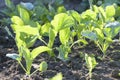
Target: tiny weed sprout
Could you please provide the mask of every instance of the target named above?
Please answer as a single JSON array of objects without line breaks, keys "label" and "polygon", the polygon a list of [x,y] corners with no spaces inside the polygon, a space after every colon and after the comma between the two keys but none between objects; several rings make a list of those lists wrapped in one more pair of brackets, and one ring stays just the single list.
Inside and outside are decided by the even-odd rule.
[{"label": "tiny weed sprout", "polygon": [[92,77],[92,71],[96,66],[98,64],[95,59],[94,56],[91,55],[91,56],[87,54],[85,54],[85,59],[87,68],[89,69],[89,74],[88,72],[90,80]]}]

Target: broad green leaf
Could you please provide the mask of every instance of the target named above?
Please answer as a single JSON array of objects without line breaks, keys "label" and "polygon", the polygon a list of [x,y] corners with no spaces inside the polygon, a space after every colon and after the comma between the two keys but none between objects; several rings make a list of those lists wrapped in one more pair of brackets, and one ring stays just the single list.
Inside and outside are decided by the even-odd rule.
[{"label": "broad green leaf", "polygon": [[79,23],[80,23],[80,20],[81,18],[79,13],[73,10],[68,11],[69,14]]},{"label": "broad green leaf", "polygon": [[32,50],[31,55],[34,60],[39,54],[41,54],[43,52],[48,51],[52,50],[51,49],[45,46],[42,46],[38,47]]},{"label": "broad green leaf", "polygon": [[62,73],[59,73],[52,78],[49,80],[62,80],[63,78]]},{"label": "broad green leaf", "polygon": [[109,17],[113,17],[115,14],[115,9],[113,5],[109,5],[111,6],[107,6],[106,9],[106,16]]},{"label": "broad green leaf", "polygon": [[58,33],[54,30],[50,28],[49,31],[49,38],[48,47],[52,48],[55,38],[57,34]]},{"label": "broad green leaf", "polygon": [[69,27],[62,30],[59,31],[59,37],[62,44],[66,44],[69,40],[70,36],[70,28]]},{"label": "broad green leaf", "polygon": [[41,34],[47,36],[48,36],[50,27],[51,27],[51,24],[49,23],[44,24],[41,28]]},{"label": "broad green leaf", "polygon": [[24,23],[21,18],[17,16],[13,16],[11,19],[12,23],[17,24],[15,25],[20,25],[20,26],[24,25]]},{"label": "broad green leaf", "polygon": [[120,31],[120,23],[116,21],[115,22],[109,23],[107,24],[103,30],[104,30],[105,35],[111,38],[114,38]]},{"label": "broad green leaf", "polygon": [[82,31],[81,35],[82,33],[82,37],[83,36],[91,40],[95,40],[96,41],[97,40],[97,36],[94,32],[86,30],[87,31]]},{"label": "broad green leaf", "polygon": [[97,13],[99,13],[98,7],[95,5],[93,6],[93,10]]},{"label": "broad green leaf", "polygon": [[19,32],[23,32],[30,35],[39,35],[39,31],[37,27],[31,27],[30,25],[22,26],[16,25],[12,25],[12,26],[14,30]]},{"label": "broad green leaf", "polygon": [[119,12],[120,14],[120,6],[116,5],[115,6],[115,17],[119,17],[120,16]]},{"label": "broad green leaf", "polygon": [[19,47],[21,54],[22,52],[23,58],[27,61],[31,59],[31,57],[30,51],[27,47],[23,46],[20,46],[20,49]]},{"label": "broad green leaf", "polygon": [[21,35],[20,33],[16,33],[16,34],[15,38],[16,42],[18,48],[22,46],[23,45],[25,45],[25,41],[24,43],[22,39],[21,41],[21,37],[20,39]]},{"label": "broad green leaf", "polygon": [[37,39],[39,37],[35,35],[29,35],[25,33],[21,32],[17,32],[16,35],[15,39],[16,37],[16,43],[18,47],[23,45],[27,47],[28,48],[32,46],[33,46],[33,45]]},{"label": "broad green leaf", "polygon": [[47,62],[43,61],[42,61],[39,66],[40,66],[39,69],[39,71],[43,72],[47,70],[48,66]]},{"label": "broad green leaf", "polygon": [[[24,39],[24,41],[26,44],[26,45],[28,48],[33,46],[38,37],[39,36],[34,35],[36,36],[33,35],[31,36],[29,36]],[[25,37],[24,34],[23,36]]]},{"label": "broad green leaf", "polygon": [[23,8],[19,5],[18,4],[18,8],[21,19],[27,24],[30,20],[30,16],[27,10]]},{"label": "broad green leaf", "polygon": [[102,8],[104,7],[99,6],[101,7],[98,7],[99,12],[100,16],[100,18],[104,23],[106,20],[106,14],[104,9]]},{"label": "broad green leaf", "polygon": [[103,33],[102,29],[97,28],[93,29],[96,31],[97,37],[100,43],[103,43],[105,37]]},{"label": "broad green leaf", "polygon": [[9,53],[5,55],[8,57],[16,60],[21,57],[17,54],[15,53],[9,54]]},{"label": "broad green leaf", "polygon": [[81,17],[84,19],[89,19],[87,18],[91,19],[96,20],[97,15],[96,12],[95,12],[91,10],[87,10],[81,14]]},{"label": "broad green leaf", "polygon": [[[49,31],[49,41],[47,45],[49,48],[52,48],[54,43],[55,38],[57,34],[57,32],[53,29],[50,28]],[[48,51],[48,53],[51,57],[54,56],[55,56],[53,51]]]},{"label": "broad green leaf", "polygon": [[54,19],[51,21],[51,23],[54,29],[58,32],[58,31],[68,27],[71,27],[74,23],[74,22],[73,18],[65,13],[62,13],[55,15]]}]

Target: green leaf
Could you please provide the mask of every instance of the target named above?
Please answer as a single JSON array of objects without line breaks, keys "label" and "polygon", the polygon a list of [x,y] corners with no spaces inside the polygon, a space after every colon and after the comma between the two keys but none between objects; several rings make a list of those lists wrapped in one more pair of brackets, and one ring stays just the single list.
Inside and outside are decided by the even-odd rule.
[{"label": "green leaf", "polygon": [[39,66],[40,66],[39,69],[39,71],[43,72],[47,70],[48,66],[47,62],[43,61],[42,61]]},{"label": "green leaf", "polygon": [[79,24],[80,22],[80,20],[81,18],[79,13],[73,10],[69,10],[71,11],[68,11],[68,15],[69,13]]},{"label": "green leaf", "polygon": [[9,53],[5,55],[8,57],[16,60],[21,57],[17,54],[15,53],[9,54]]},{"label": "green leaf", "polygon": [[60,6],[59,8],[58,6],[57,13],[62,13],[66,12],[66,8],[64,6]]},{"label": "green leaf", "polygon": [[22,53],[23,58],[27,61],[31,59],[31,56],[30,51],[27,47],[23,46],[20,46],[19,49],[20,49],[20,53]]},{"label": "green leaf", "polygon": [[87,31],[82,31],[81,35],[82,33],[82,37],[83,36],[91,40],[97,41],[95,40],[97,40],[97,36],[94,32],[86,30]]},{"label": "green leaf", "polygon": [[30,25],[22,26],[16,25],[12,25],[12,27],[15,31],[19,32],[23,32],[30,35],[39,35],[39,31],[37,27],[31,27]]},{"label": "green leaf", "polygon": [[88,54],[85,54],[85,59],[87,66],[90,71],[92,71],[92,69],[94,69],[97,64],[98,64],[95,59],[94,56],[91,55],[90,57]]},{"label": "green leaf", "polygon": [[98,40],[100,43],[101,45],[104,41],[104,39],[105,37],[102,30],[98,28],[93,29],[96,31],[97,36]]},{"label": "green leaf", "polygon": [[100,19],[104,22],[106,21],[106,14],[104,9],[102,9],[104,8],[100,6],[99,8],[98,6],[98,10],[100,15]]},{"label": "green leaf", "polygon": [[24,25],[24,23],[21,18],[17,16],[13,16],[11,19],[12,23],[17,24],[15,25],[20,25],[20,26]]},{"label": "green leaf", "polygon": [[62,60],[63,61],[67,61],[69,59],[68,54],[70,50],[70,47],[65,45],[61,45],[59,46],[61,47],[57,48],[59,52],[58,58]]},{"label": "green leaf", "polygon": [[113,5],[109,5],[111,6],[107,6],[106,9],[106,16],[109,17],[113,17],[115,14],[115,9]]},{"label": "green leaf", "polygon": [[114,38],[120,31],[120,23],[116,21],[111,23],[106,24],[105,28],[103,29],[106,36],[112,38]]},{"label": "green leaf", "polygon": [[58,32],[58,31],[68,27],[71,27],[74,23],[74,22],[73,18],[65,13],[62,13],[55,15],[54,19],[51,21],[51,23],[54,29]]},{"label": "green leaf", "polygon": [[49,23],[44,24],[41,28],[41,34],[47,36],[48,36],[50,27],[51,27],[51,24]]},{"label": "green leaf", "polygon": [[62,80],[63,76],[62,77],[62,73],[59,73],[52,78],[49,80]]},{"label": "green leaf", "polygon": [[[28,48],[33,46],[38,37],[39,36],[34,35],[36,36],[33,35],[31,36],[29,36],[24,39],[24,41],[26,44],[26,45]],[[23,36],[25,37],[24,34]]]},{"label": "green leaf", "polygon": [[91,19],[96,20],[97,15],[96,12],[95,12],[91,10],[87,10],[81,14],[81,17],[84,19]]},{"label": "green leaf", "polygon": [[12,0],[5,0],[5,3],[7,7],[13,10],[15,7],[13,3],[13,2],[10,1]]},{"label": "green leaf", "polygon": [[59,31],[59,37],[62,44],[66,44],[69,40],[70,36],[70,28],[69,27],[62,30]]},{"label": "green leaf", "polygon": [[23,8],[19,5],[18,4],[18,8],[21,19],[27,24],[30,20],[30,16],[27,10]]},{"label": "green leaf", "polygon": [[47,46],[51,48],[52,48],[55,38],[57,34],[58,33],[54,30],[50,28],[49,31],[49,41]]},{"label": "green leaf", "polygon": [[52,50],[51,49],[45,46],[42,46],[38,47],[32,50],[31,55],[34,60],[39,54],[41,54],[43,52],[48,51]]}]

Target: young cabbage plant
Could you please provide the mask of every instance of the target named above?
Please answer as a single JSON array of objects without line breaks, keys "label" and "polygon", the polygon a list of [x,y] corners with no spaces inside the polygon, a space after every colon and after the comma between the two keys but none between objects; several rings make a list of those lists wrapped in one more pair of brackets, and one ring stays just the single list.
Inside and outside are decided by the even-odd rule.
[{"label": "young cabbage plant", "polygon": [[[16,38],[16,42],[18,49],[19,53],[19,57],[18,62],[19,62],[21,66],[24,70],[28,76],[29,74],[30,76],[30,73],[32,65],[33,60],[41,53],[45,51],[51,50],[51,49],[45,46],[40,46],[36,48],[31,51],[30,51],[29,47],[31,47],[35,42],[38,36],[37,34],[39,33],[38,30],[29,26],[20,26],[20,27],[17,25],[18,26],[14,25],[12,26],[15,31],[16,35],[15,40]],[[24,68],[25,67],[21,64],[22,58],[24,58],[26,63],[26,68]],[[34,33],[31,33],[32,32]]]},{"label": "young cabbage plant", "polygon": [[110,38],[110,40],[104,36],[103,32],[101,32],[103,31],[98,28],[94,29],[96,30],[96,33],[91,31],[83,31],[82,34],[83,36],[89,39],[94,41],[103,53],[103,59],[106,55],[106,52],[110,44],[111,42],[112,44],[112,40]]},{"label": "young cabbage plant", "polygon": [[104,30],[98,29],[100,28],[96,28],[95,27],[94,32],[90,31],[83,31],[82,34],[84,37],[89,38],[89,39],[94,41],[103,53],[103,55],[104,53],[103,58],[106,56],[106,52],[111,43],[113,43],[113,39],[120,31],[120,23],[115,21],[115,22],[110,23],[106,24],[106,26],[102,29]]},{"label": "young cabbage plant", "polygon": [[[87,43],[87,42],[83,37],[81,34],[82,30],[86,29],[85,28],[81,23],[81,17],[79,13],[73,10],[69,10],[67,13],[73,17],[74,21],[73,29],[71,31],[71,36],[73,37],[71,37],[73,40],[72,41],[73,45],[72,43],[71,48],[74,44],[78,43],[79,45],[79,46],[83,46],[81,45],[79,43],[83,43],[83,45],[84,47]],[[75,36],[77,36],[77,41],[74,42],[74,39]]]},{"label": "young cabbage plant", "polygon": [[88,72],[89,76],[90,80],[92,77],[92,71],[96,66],[98,63],[96,61],[95,57],[91,55],[85,54],[85,59],[87,68],[89,69],[89,74]]},{"label": "young cabbage plant", "polygon": [[[22,52],[25,52],[25,53],[23,53],[24,54],[23,57],[25,59],[26,62],[26,67],[24,67],[24,65],[22,64],[22,62],[21,62],[21,57],[18,54],[15,53],[12,53],[12,54],[6,54],[7,57],[12,58],[12,59],[17,60],[20,65],[22,68],[25,71],[26,75],[28,75],[29,77],[34,74],[34,73],[37,72],[38,70],[42,72],[46,71],[48,67],[47,63],[45,61],[42,62],[39,65],[38,69],[35,70],[34,72],[31,73],[31,67],[32,67],[32,63],[35,57],[36,58],[38,56],[38,54],[40,54],[42,52],[46,51],[46,50],[51,50],[48,48],[44,46],[40,46],[40,47],[38,47],[38,48],[34,49],[34,51],[31,52],[31,53],[26,53],[26,52],[29,52],[29,50],[25,49],[26,51],[22,51]],[[40,47],[41,47],[42,51],[40,51]],[[43,48],[45,49],[43,50]],[[37,54],[36,52],[38,52]],[[34,57],[33,55],[35,55]],[[46,48],[46,49],[45,48]],[[38,50],[39,49],[39,50]],[[40,52],[40,53],[39,53]],[[33,54],[33,55],[32,54]],[[32,55],[32,56],[31,56]]]},{"label": "young cabbage plant", "polygon": [[[13,16],[11,19],[11,21],[14,23],[10,26],[12,26],[12,28],[16,35],[15,34],[15,39],[18,49],[18,53],[19,51],[18,57],[16,59],[19,63],[26,73],[28,75],[32,74],[31,73],[31,69],[33,60],[40,54],[43,52],[52,50],[46,46],[40,46],[36,48],[35,47],[32,51],[28,48],[32,47],[36,40],[36,39],[40,38],[40,30],[41,26],[36,23],[37,26],[34,27],[30,25],[25,25],[23,20],[17,16]],[[26,67],[23,66],[21,62],[22,60],[23,57],[26,63]]]},{"label": "young cabbage plant", "polygon": [[[74,19],[66,13],[60,13],[56,15],[55,16],[54,18],[51,22],[53,29],[52,31],[55,31],[53,32],[54,36],[53,35],[51,41],[52,39],[52,43],[53,45],[53,41],[56,36],[56,34],[60,33],[59,34],[59,37],[61,44],[58,49],[57,47],[58,52],[59,50],[59,54],[58,58],[62,59],[64,61],[68,59],[68,55],[70,46],[69,46],[70,32],[70,27],[73,26],[74,22]],[[69,49],[66,49],[67,48]]]}]

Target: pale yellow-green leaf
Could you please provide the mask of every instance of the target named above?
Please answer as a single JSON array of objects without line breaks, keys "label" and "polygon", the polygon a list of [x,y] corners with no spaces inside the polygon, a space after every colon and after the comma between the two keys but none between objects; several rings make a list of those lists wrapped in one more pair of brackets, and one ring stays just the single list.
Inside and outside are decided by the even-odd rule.
[{"label": "pale yellow-green leaf", "polygon": [[21,18],[17,16],[13,16],[11,19],[12,23],[17,24],[15,25],[20,25],[20,26],[24,25],[24,23]]},{"label": "pale yellow-green leaf", "polygon": [[16,25],[13,26],[15,31],[22,32],[23,32],[27,34],[34,35],[39,35],[39,31],[37,27],[32,27],[29,25],[21,26],[17,25],[15,26]]},{"label": "pale yellow-green leaf", "polygon": [[70,28],[68,26],[68,28],[61,30],[60,29],[59,36],[60,40],[63,45],[64,43],[65,45],[66,41],[67,43],[70,37]]},{"label": "pale yellow-green leaf", "polygon": [[52,50],[51,49],[45,46],[42,46],[38,47],[32,50],[31,55],[33,59],[37,57],[37,56],[43,52],[48,51]]},{"label": "pale yellow-green leaf", "polygon": [[41,28],[41,34],[43,35],[45,35],[49,34],[49,28],[51,27],[50,23],[48,23],[44,24]]},{"label": "pale yellow-green leaf", "polygon": [[74,24],[74,21],[72,17],[65,13],[60,13],[56,15],[55,16],[54,18],[51,22],[51,23],[53,27],[56,31],[58,31],[65,28],[70,27]]},{"label": "pale yellow-green leaf", "polygon": [[109,17],[113,17],[115,14],[115,9],[113,5],[109,5],[111,6],[107,6],[106,9],[106,16]]},{"label": "pale yellow-green leaf", "polygon": [[48,66],[47,62],[43,61],[42,61],[39,66],[40,66],[39,69],[39,71],[43,72],[47,70]]},{"label": "pale yellow-green leaf", "polygon": [[28,11],[20,6],[19,4],[18,7],[18,8],[21,19],[26,23],[28,23],[30,19],[30,16]]},{"label": "pale yellow-green leaf", "polygon": [[55,38],[57,34],[57,32],[53,29],[50,28],[49,31],[49,41],[47,46],[51,48],[52,48]]}]

